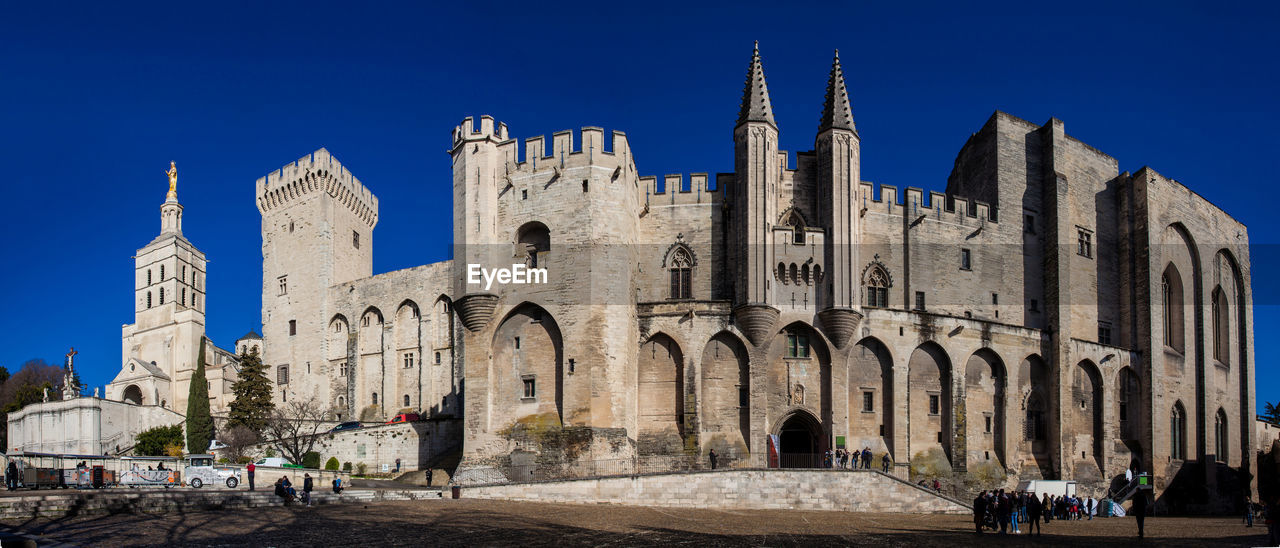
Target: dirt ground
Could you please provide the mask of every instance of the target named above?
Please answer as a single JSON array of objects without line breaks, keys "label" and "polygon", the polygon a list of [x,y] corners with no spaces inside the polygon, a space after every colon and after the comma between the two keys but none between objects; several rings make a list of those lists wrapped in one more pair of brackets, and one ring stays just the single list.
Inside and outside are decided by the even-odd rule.
[{"label": "dirt ground", "polygon": [[[49,539],[85,546],[335,546],[544,545],[567,546],[640,545],[752,546],[883,546],[1048,545],[1129,546],[1137,542],[1134,518],[1096,519],[1092,521],[1051,522],[1041,537],[974,535],[970,517],[803,511],[731,511],[700,509],[674,509],[447,499],[443,500],[318,506],[156,514],[124,514],[4,523],[11,527]],[[1265,545],[1265,527],[1245,528],[1238,518],[1157,517],[1146,520],[1147,543],[1154,546]]]}]

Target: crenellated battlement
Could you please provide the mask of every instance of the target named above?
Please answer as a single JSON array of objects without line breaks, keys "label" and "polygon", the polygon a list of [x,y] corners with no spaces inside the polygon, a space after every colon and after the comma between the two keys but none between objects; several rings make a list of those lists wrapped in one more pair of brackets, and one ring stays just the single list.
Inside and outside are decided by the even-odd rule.
[{"label": "crenellated battlement", "polygon": [[324,192],[346,206],[371,228],[376,225],[378,218],[378,199],[326,149],[322,148],[257,180],[256,187],[258,208],[262,215],[283,208],[313,193]]},{"label": "crenellated battlement", "polygon": [[[525,138],[522,151],[517,139],[510,137],[507,126],[487,115],[481,116],[478,127],[472,117],[465,118],[453,131],[453,149],[455,153],[461,145],[468,142],[489,141],[496,144],[505,165],[500,168],[508,177],[517,173],[530,174],[546,170],[593,166],[618,168],[631,174],[635,173],[634,164],[626,134],[620,131],[612,131],[606,140],[604,128],[588,126],[576,131],[564,130],[553,133],[550,137],[539,135]],[[614,178],[623,174],[619,171]]]},{"label": "crenellated battlement", "polygon": [[688,186],[685,185],[685,176],[681,174],[669,174],[662,177],[663,182],[662,189],[658,189],[658,176],[645,176],[639,178],[640,184],[645,190],[646,204],[655,207],[670,205],[717,204],[723,202],[721,189],[714,187],[707,173],[691,173],[688,177]]},{"label": "crenellated battlement", "polygon": [[860,208],[864,211],[876,211],[893,215],[907,215],[914,219],[924,218],[963,224],[967,221],[972,222],[998,223],[998,212],[986,202],[948,195],[940,192],[930,191],[926,194],[922,188],[908,187],[901,194],[896,186],[880,184],[878,192],[874,184],[864,180],[859,186],[859,198]]}]

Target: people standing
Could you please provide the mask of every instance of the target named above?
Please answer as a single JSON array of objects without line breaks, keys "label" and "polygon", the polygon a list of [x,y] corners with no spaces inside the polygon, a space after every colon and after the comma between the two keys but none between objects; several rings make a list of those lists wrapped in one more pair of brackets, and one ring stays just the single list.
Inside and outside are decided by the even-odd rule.
[{"label": "people standing", "polygon": [[1096,509],[1096,501],[1091,495],[1087,500],[1086,507],[1086,511],[1088,515],[1088,520],[1092,520],[1094,514]]},{"label": "people standing", "polygon": [[313,489],[313,480],[309,473],[304,474],[303,495],[307,506],[311,507],[311,493]]},{"label": "people standing", "polygon": [[1041,533],[1041,520],[1042,506],[1039,500],[1032,493],[1028,495],[1027,504],[1027,510],[1029,519],[1028,536],[1034,529],[1038,537]]},{"label": "people standing", "polygon": [[709,458],[711,469],[714,470],[717,468],[718,462],[718,456],[715,450],[711,449],[709,452]]},{"label": "people standing", "polygon": [[6,469],[5,478],[7,489],[11,491],[17,489],[18,469],[14,460],[10,460]]},{"label": "people standing", "polygon": [[1253,505],[1251,500],[1251,496],[1246,494],[1244,502],[1245,512],[1244,519],[1247,527],[1253,527]]},{"label": "people standing", "polygon": [[1043,495],[1042,505],[1041,505],[1045,523],[1051,522],[1053,516],[1052,514],[1053,502],[1048,493]]},{"label": "people standing", "polygon": [[1010,505],[1010,513],[1009,517],[1010,525],[1011,534],[1020,534],[1019,525],[1019,515],[1020,511],[1019,506],[1019,497],[1017,493],[1012,493],[1009,495]]},{"label": "people standing", "polygon": [[888,451],[882,457],[882,471],[887,474],[889,473],[890,465],[891,461]]},{"label": "people standing", "polygon": [[1144,538],[1144,524],[1147,508],[1147,497],[1145,491],[1139,490],[1135,497],[1132,507],[1132,512],[1135,517],[1138,530],[1138,535],[1139,539]]},{"label": "people standing", "polygon": [[973,502],[974,521],[976,532],[979,535],[983,533],[983,525],[986,508],[986,491],[982,491]]},{"label": "people standing", "polygon": [[255,491],[255,473],[256,467],[254,463],[250,461],[246,468],[249,487],[249,491]]},{"label": "people standing", "polygon": [[[426,471],[426,482],[428,487],[432,485],[433,475],[433,469],[429,468]],[[713,467],[714,470],[714,464]]]},{"label": "people standing", "polygon": [[865,447],[862,453],[862,460],[864,469],[870,469],[872,453],[869,447]]}]

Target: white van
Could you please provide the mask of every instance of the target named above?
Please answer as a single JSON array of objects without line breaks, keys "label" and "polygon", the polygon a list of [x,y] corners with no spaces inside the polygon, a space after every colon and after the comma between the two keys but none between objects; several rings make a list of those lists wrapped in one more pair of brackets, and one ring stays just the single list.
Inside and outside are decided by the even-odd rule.
[{"label": "white van", "polygon": [[283,467],[288,463],[287,459],[280,457],[266,457],[255,462],[255,465],[259,466],[274,467]]},{"label": "white van", "polygon": [[1064,480],[1025,480],[1018,483],[1017,490],[1033,493],[1039,497],[1043,497],[1045,493],[1055,497],[1074,496],[1077,494],[1077,482]]}]

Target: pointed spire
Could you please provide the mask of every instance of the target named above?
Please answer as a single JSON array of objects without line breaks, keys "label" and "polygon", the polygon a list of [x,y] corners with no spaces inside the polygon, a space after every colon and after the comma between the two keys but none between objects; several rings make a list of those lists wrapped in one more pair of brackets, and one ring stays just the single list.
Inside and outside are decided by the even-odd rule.
[{"label": "pointed spire", "polygon": [[758,45],[758,41],[756,41],[751,61],[747,75],[738,123],[740,125],[746,122],[766,122],[776,127],[761,61]]},{"label": "pointed spire", "polygon": [[822,115],[820,120],[819,133],[829,129],[843,129],[856,132],[847,91],[839,58],[838,50],[836,49],[827,87]]}]

